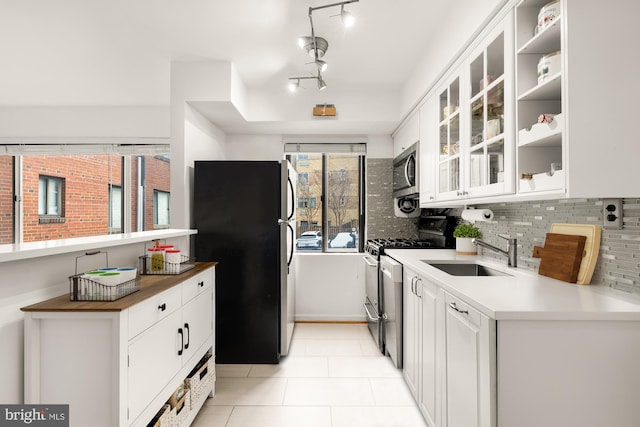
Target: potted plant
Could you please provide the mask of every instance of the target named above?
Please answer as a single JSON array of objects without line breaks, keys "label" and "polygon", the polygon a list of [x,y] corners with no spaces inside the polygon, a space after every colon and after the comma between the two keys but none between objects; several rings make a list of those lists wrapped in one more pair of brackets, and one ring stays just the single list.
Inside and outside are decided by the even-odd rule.
[{"label": "potted plant", "polygon": [[477,238],[482,238],[482,233],[479,228],[470,223],[464,222],[457,225],[452,236],[456,238],[456,253],[464,255],[473,255],[477,254],[477,247],[472,243],[472,239]]}]

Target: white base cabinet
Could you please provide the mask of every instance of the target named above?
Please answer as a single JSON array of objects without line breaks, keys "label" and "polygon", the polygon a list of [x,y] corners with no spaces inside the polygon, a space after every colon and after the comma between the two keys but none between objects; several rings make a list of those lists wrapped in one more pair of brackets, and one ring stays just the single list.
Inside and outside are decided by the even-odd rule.
[{"label": "white base cabinet", "polygon": [[496,425],[495,388],[495,321],[488,318],[461,300],[441,290],[445,306],[444,328],[444,355],[445,361],[442,366],[443,384],[443,401],[446,408],[443,412],[443,425],[451,427],[492,427]]},{"label": "white base cabinet", "polygon": [[420,390],[419,380],[420,370],[420,352],[422,332],[421,329],[421,314],[420,294],[421,290],[418,288],[420,276],[408,268],[403,268],[403,376],[414,398],[418,401]]},{"label": "white base cabinet", "polygon": [[636,389],[640,381],[640,370],[635,368],[640,357],[640,321],[627,319],[571,320],[572,313],[556,313],[544,320],[521,319],[496,320],[487,316],[465,298],[454,295],[404,264],[405,327],[403,376],[429,427],[564,427],[569,426],[598,427],[602,426],[637,427],[640,414]]},{"label": "white base cabinet", "polygon": [[[143,277],[140,291],[114,302],[79,302],[69,303],[67,295],[22,309],[25,313],[25,403],[38,404],[69,404],[70,427],[146,426],[203,357],[208,353],[214,354],[214,263],[205,263],[195,269],[177,276]],[[206,398],[206,392],[199,400],[182,425],[189,425]],[[162,291],[152,291],[153,286],[160,286]]]}]

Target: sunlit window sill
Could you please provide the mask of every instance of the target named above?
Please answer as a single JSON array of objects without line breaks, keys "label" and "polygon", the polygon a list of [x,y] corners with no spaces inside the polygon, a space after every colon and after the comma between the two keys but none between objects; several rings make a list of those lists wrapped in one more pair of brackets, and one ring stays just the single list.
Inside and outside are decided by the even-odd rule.
[{"label": "sunlit window sill", "polygon": [[197,234],[197,230],[181,229],[164,229],[149,231],[121,234],[117,234],[44,241],[18,244],[0,245],[0,262],[6,262],[74,252],[100,249],[137,243],[142,242],[150,242],[157,239],[165,239],[192,235]]}]

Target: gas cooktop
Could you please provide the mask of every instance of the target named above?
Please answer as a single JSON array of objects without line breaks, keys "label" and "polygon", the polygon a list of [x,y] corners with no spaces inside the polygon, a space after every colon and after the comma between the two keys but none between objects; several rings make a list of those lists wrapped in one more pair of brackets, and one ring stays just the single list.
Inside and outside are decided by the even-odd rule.
[{"label": "gas cooktop", "polygon": [[374,239],[368,240],[365,247],[365,251],[370,254],[376,256],[384,254],[384,249],[427,249],[431,248],[436,249],[440,249],[444,248],[443,246],[436,244],[432,241],[427,240],[407,239],[401,239],[382,238],[378,239]]}]

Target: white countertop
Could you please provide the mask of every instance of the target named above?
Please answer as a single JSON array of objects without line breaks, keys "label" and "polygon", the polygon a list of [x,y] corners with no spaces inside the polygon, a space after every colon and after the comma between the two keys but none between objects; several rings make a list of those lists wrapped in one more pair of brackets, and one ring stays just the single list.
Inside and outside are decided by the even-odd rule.
[{"label": "white countertop", "polygon": [[65,239],[41,241],[18,244],[14,244],[0,245],[0,262],[12,261],[73,252],[91,250],[136,243],[141,242],[150,242],[157,239],[164,239],[191,235],[197,234],[197,230],[185,229],[161,229],[150,231],[93,236]]},{"label": "white countertop", "polygon": [[[414,249],[390,249],[385,253],[433,282],[448,292],[462,299],[475,307],[486,315],[497,320],[640,320],[640,296],[598,285],[582,285],[572,284],[539,275],[535,272],[519,268],[515,269],[506,266],[506,262],[484,257],[457,255],[454,250]],[[475,262],[511,275],[505,276],[467,277],[450,275],[422,261],[438,261]]]}]

